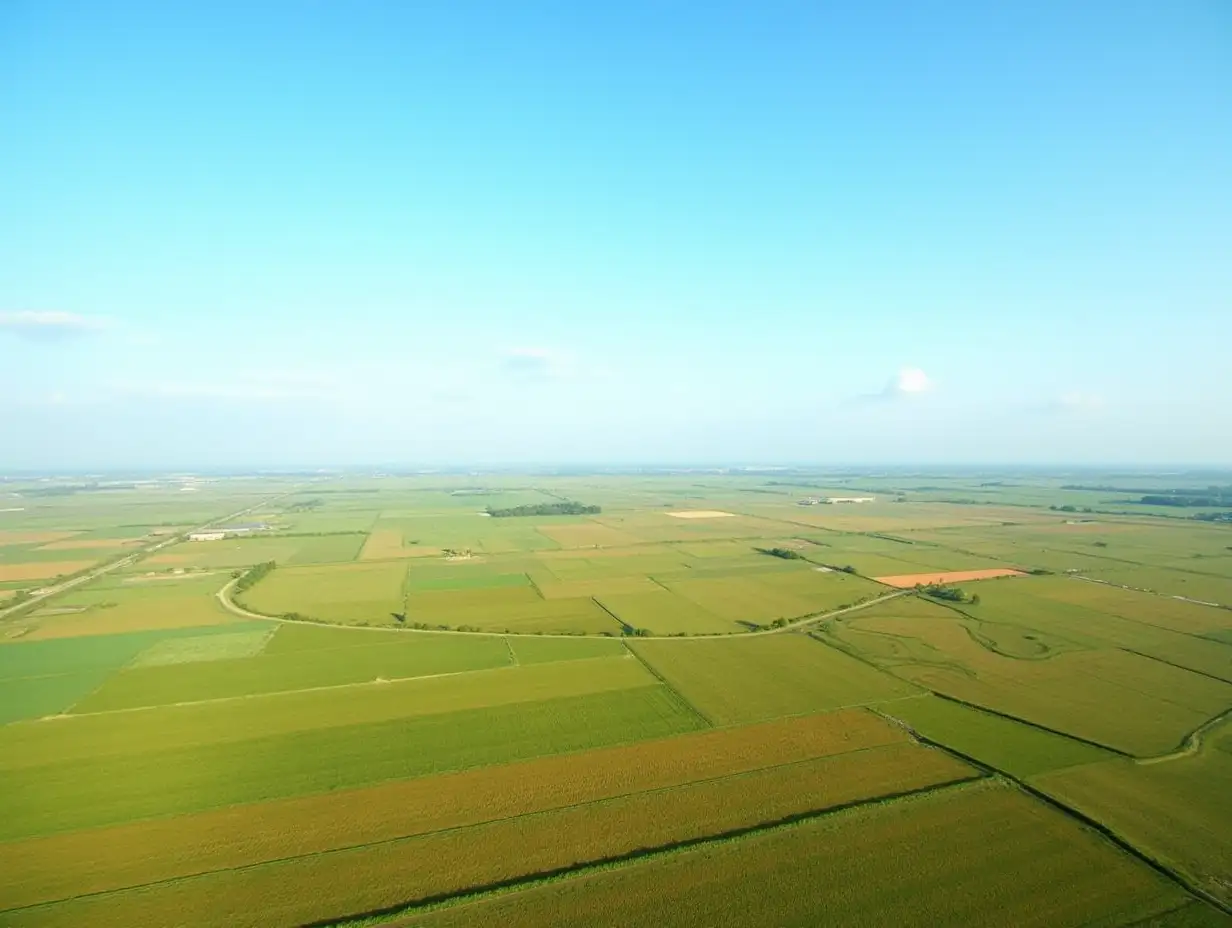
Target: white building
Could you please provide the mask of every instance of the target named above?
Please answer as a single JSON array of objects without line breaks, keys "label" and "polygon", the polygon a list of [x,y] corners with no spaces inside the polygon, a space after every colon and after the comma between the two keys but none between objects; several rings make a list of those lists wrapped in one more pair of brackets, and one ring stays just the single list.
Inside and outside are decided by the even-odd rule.
[{"label": "white building", "polygon": [[823,504],[826,505],[854,503],[870,503],[875,501],[876,497],[809,497],[802,500],[798,501],[798,505],[803,505],[807,506]]},{"label": "white building", "polygon": [[188,535],[188,540],[196,542],[215,541],[224,539],[226,536],[226,532],[220,531],[205,531],[201,532],[193,532]]}]

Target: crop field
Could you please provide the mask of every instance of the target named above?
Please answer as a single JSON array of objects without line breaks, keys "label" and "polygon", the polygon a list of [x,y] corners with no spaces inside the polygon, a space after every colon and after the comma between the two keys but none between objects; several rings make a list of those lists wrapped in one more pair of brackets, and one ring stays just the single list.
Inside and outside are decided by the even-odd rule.
[{"label": "crop field", "polygon": [[1116,756],[1097,747],[936,696],[919,699],[901,700],[877,710],[886,717],[902,723],[929,740],[941,743],[994,769],[1022,778],[1062,769],[1109,760]]},{"label": "crop field", "polygon": [[881,702],[918,693],[914,686],[881,672],[834,649],[801,635],[768,635],[746,640],[668,641],[639,642],[630,646],[706,717],[718,724],[731,724],[811,712],[843,706]]},{"label": "crop field", "polygon": [[1151,854],[1177,868],[1212,895],[1232,904],[1232,833],[1227,826],[1232,819],[1232,797],[1226,785],[1232,782],[1232,724],[1225,722],[1171,761],[1146,764],[1114,759],[1036,777],[1032,783],[1109,826]]},{"label": "crop field", "polygon": [[[759,814],[822,809],[847,801],[971,777],[974,771],[941,753],[911,744],[905,737],[872,716],[840,713],[734,730],[703,733],[569,755],[250,806],[16,842],[0,846],[4,893],[28,906],[65,897],[71,889],[105,892],[203,873],[219,873],[275,859],[300,858],[309,866],[322,855],[364,845],[368,846],[535,815],[544,817],[534,827],[575,828],[573,845],[559,850],[579,854],[588,841],[598,856],[609,855],[634,840],[669,843],[699,826],[690,806],[714,804],[722,793],[724,822],[761,821]],[[588,809],[632,822],[629,806],[649,802],[675,818],[656,827],[646,822],[626,827],[621,837],[581,820]],[[438,865],[423,893],[459,878]],[[447,846],[470,844],[477,838],[464,832]],[[414,844],[402,847],[402,856],[418,857],[421,849]],[[744,809],[732,804],[743,795]],[[132,847],[131,857],[117,852]]]},{"label": "crop field", "polygon": [[1091,834],[1011,789],[978,786],[948,790],[899,802],[855,810],[741,840],[686,851],[569,881],[413,918],[400,924],[438,928],[477,924],[528,926],[580,924],[610,926],[649,924],[679,926],[807,925],[1016,926],[1047,928],[1101,924],[1130,925],[1176,908],[1186,902],[1182,894],[1140,863],[1123,858]]},{"label": "crop field", "polygon": [[[1028,626],[999,627],[935,605],[933,615],[904,614],[896,601],[844,616],[827,631],[833,643],[923,688],[1131,754],[1146,756],[1171,750],[1188,732],[1232,703],[1232,684],[1155,659],[1115,647],[1084,647],[1060,638],[1053,640]],[[980,605],[979,615],[997,616]],[[1211,641],[1210,648],[1226,647]]]},{"label": "crop field", "polygon": [[[1062,478],[990,480],[729,473],[546,476],[442,473],[413,476],[164,477],[96,490],[87,484],[10,482],[13,504],[0,528],[0,925],[192,926],[658,924],[1029,925],[1182,926],[1230,923],[1232,611],[1215,605],[1232,576],[1232,529],[1145,507],[1129,515],[1095,512],[1109,494],[1062,489]],[[896,577],[945,581],[941,591],[887,586]],[[869,504],[809,504],[821,495],[877,497]],[[209,528],[225,538],[189,542],[187,534]]]}]

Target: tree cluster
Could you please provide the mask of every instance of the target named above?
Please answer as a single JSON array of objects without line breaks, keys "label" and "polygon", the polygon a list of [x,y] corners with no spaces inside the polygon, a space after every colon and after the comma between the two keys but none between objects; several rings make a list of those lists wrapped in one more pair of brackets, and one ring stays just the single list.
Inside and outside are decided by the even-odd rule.
[{"label": "tree cluster", "polygon": [[1210,491],[1173,491],[1166,495],[1145,495],[1141,497],[1140,503],[1146,505],[1185,507],[1203,507],[1232,506],[1232,488],[1222,489],[1212,487]]},{"label": "tree cluster", "polygon": [[763,554],[787,560],[804,559],[803,555],[796,551],[782,547],[764,548],[757,547],[755,550]]},{"label": "tree cluster", "polygon": [[276,564],[273,560],[255,565],[239,575],[235,587],[237,593],[245,592],[275,569]]},{"label": "tree cluster", "polygon": [[917,587],[923,594],[932,598],[948,602],[976,605],[980,602],[978,594],[969,596],[961,588],[947,586],[943,584],[931,584]]},{"label": "tree cluster", "polygon": [[486,510],[489,516],[496,518],[513,517],[569,515],[584,515],[597,514],[601,512],[601,507],[594,505],[588,505],[573,501],[563,501],[561,502],[525,505],[507,508],[496,508],[489,506]]}]

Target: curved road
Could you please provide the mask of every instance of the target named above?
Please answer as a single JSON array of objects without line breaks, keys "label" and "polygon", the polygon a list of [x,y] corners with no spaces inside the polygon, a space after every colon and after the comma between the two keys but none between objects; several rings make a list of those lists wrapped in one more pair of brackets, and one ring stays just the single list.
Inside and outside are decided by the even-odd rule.
[{"label": "curved road", "polygon": [[263,500],[242,510],[217,518],[183,532],[177,532],[151,545],[142,548],[115,561],[110,562],[67,580],[41,590],[22,602],[0,610],[0,620],[37,603],[110,572],[132,564],[158,551],[183,539],[187,534],[206,530],[217,525],[232,521],[262,508],[275,501],[294,492],[290,491]]},{"label": "curved road", "polygon": [[628,636],[583,634],[462,631],[451,629],[422,629],[407,627],[385,627],[350,625],[283,618],[252,612],[234,602],[230,596],[239,578],[234,577],[215,594],[223,608],[236,615],[248,619],[375,632],[446,634],[480,637],[515,637],[623,640],[631,636],[638,640],[696,640],[700,638],[740,639],[786,632],[848,613],[866,608],[897,597],[909,594],[912,590],[897,590],[865,602],[827,612],[811,614],[776,628],[733,634]]}]

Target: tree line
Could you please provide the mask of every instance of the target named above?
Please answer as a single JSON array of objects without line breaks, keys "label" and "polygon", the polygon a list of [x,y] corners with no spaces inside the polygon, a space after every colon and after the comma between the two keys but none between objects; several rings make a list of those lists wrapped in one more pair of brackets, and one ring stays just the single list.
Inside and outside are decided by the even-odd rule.
[{"label": "tree line", "polygon": [[601,512],[601,507],[597,505],[588,505],[574,501],[563,501],[554,503],[530,504],[507,508],[497,508],[490,506],[485,509],[488,515],[495,518],[537,516],[576,515],[584,515],[597,514]]}]

